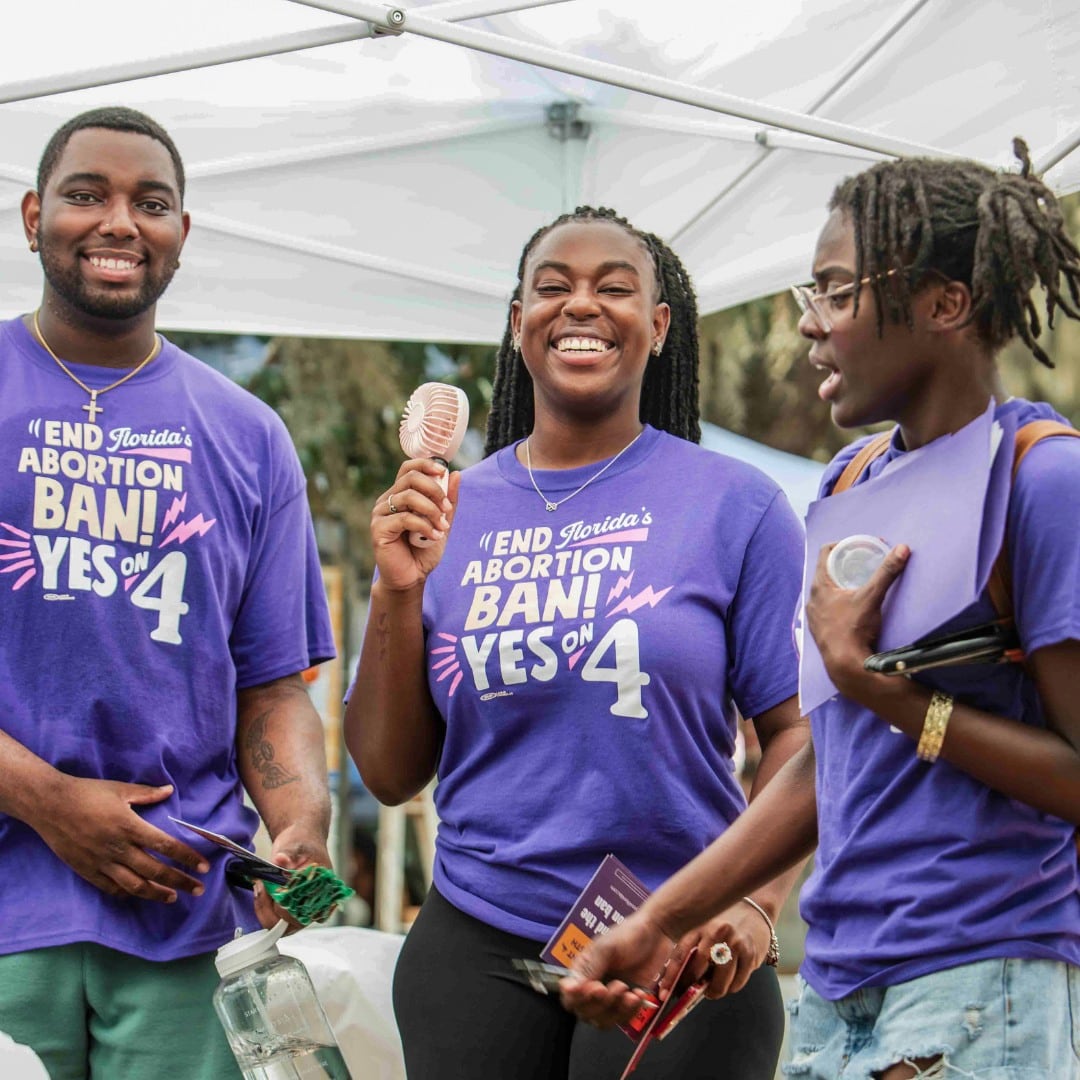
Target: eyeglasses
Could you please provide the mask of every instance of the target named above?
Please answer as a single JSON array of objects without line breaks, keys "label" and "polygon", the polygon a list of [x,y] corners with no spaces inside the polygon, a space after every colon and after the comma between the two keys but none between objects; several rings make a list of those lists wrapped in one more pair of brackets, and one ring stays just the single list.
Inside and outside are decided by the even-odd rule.
[{"label": "eyeglasses", "polygon": [[851,299],[862,286],[882,278],[886,278],[898,272],[897,267],[889,270],[865,277],[858,281],[843,285],[823,293],[814,292],[809,285],[791,285],[791,291],[801,311],[812,316],[824,332],[831,332],[833,326],[824,309],[822,301],[828,301],[834,304],[838,300]]}]

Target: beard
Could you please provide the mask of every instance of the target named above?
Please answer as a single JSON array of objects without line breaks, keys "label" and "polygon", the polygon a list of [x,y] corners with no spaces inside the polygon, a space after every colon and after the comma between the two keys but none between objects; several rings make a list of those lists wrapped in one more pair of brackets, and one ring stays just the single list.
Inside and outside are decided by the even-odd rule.
[{"label": "beard", "polygon": [[80,272],[78,257],[74,263],[69,263],[67,253],[62,257],[51,242],[51,237],[39,229],[37,236],[40,260],[45,277],[53,289],[74,308],[90,316],[109,319],[130,319],[152,308],[171,282],[178,264],[175,259],[157,274],[146,273],[141,284],[136,291],[122,291],[90,286]]}]

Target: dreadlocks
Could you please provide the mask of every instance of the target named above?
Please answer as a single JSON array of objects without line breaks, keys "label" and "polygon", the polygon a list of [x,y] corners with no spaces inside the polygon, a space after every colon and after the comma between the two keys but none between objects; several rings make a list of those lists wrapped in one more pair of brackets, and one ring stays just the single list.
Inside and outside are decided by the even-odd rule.
[{"label": "dreadlocks", "polygon": [[[1017,334],[1041,364],[1054,365],[1035,339],[1041,332],[1040,317],[1030,294],[1037,283],[1045,291],[1047,324],[1052,327],[1056,307],[1072,318],[1080,318],[1080,251],[1068,236],[1057,198],[1033,173],[1026,143],[1017,137],[1012,146],[1022,168],[1019,173],[1000,173],[972,161],[916,158],[880,163],[842,182],[834,191],[828,208],[843,211],[853,223],[856,249],[855,280],[872,277],[879,335],[885,319],[911,324],[911,295],[928,273],[967,283],[973,296],[973,321],[982,340],[996,350]],[[1068,299],[1058,287],[1061,277],[1068,287]],[[904,270],[886,279],[887,271]]]},{"label": "dreadlocks", "polygon": [[[642,243],[651,256],[662,300],[671,308],[670,326],[660,356],[650,355],[643,380],[640,404],[640,420],[691,442],[699,442],[697,305],[693,285],[678,257],[655,235],[638,230],[609,208],[581,206],[539,229],[524,246],[518,266],[518,279],[512,300],[521,300],[526,263],[537,243],[553,229],[568,223],[608,222],[617,224]],[[534,418],[532,381],[519,351],[514,349],[508,311],[507,326],[497,355],[492,401],[487,428],[485,456],[530,434]]]}]

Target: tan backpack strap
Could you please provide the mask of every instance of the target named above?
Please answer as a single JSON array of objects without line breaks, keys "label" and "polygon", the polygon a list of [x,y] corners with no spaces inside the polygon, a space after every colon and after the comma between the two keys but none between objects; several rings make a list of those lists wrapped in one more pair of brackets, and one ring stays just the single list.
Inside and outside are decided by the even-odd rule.
[{"label": "tan backpack strap", "polygon": [[[1048,437],[1059,436],[1080,437],[1080,431],[1058,421],[1050,420],[1036,420],[1023,425],[1016,430],[1012,481],[1014,482],[1023,458],[1036,443]],[[994,564],[987,588],[992,603],[999,617],[1010,618],[1013,614],[1011,587],[1011,574],[1004,538],[1001,549]]]},{"label": "tan backpack strap", "polygon": [[892,430],[880,434],[866,443],[849,462],[839,476],[830,493],[834,495],[848,489],[854,484],[871,462],[883,454],[890,444],[892,437]]}]

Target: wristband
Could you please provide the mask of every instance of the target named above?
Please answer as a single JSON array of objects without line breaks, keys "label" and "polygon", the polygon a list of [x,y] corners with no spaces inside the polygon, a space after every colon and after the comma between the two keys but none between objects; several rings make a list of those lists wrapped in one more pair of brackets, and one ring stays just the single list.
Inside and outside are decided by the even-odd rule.
[{"label": "wristband", "polygon": [[748,897],[742,897],[744,901],[753,907],[764,919],[769,929],[770,940],[765,960],[765,965],[776,967],[779,962],[779,944],[773,923],[766,911],[755,901]]}]

